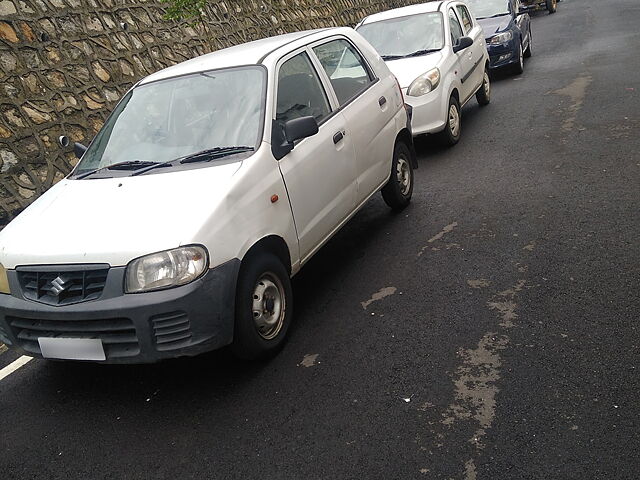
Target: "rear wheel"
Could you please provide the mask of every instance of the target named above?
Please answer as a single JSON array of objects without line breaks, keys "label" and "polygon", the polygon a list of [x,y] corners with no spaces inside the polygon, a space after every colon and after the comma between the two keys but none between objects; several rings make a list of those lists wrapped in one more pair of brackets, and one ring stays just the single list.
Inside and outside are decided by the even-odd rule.
[{"label": "rear wheel", "polygon": [[413,169],[411,164],[412,156],[410,149],[404,142],[400,141],[395,145],[391,171],[391,175],[387,183],[382,189],[382,195],[386,204],[394,210],[401,210],[409,204],[412,196],[414,174]]},{"label": "rear wheel", "polygon": [[278,352],[284,343],[292,316],[292,290],[289,276],[282,262],[275,255],[268,253],[258,253],[250,256],[244,261],[239,274],[236,296],[236,304],[234,330],[234,338],[232,349],[235,355],[241,358],[250,360],[269,357]]},{"label": "rear wheel", "polygon": [[451,146],[455,145],[459,141],[461,133],[461,116],[460,105],[457,99],[453,96],[451,96],[449,102],[444,130],[440,134],[440,139],[444,145]]},{"label": "rear wheel", "polygon": [[557,0],[546,0],[546,7],[550,15],[556,12],[557,8]]},{"label": "rear wheel", "polygon": [[485,106],[490,103],[491,95],[491,89],[489,73],[488,68],[485,68],[483,82],[480,88],[476,93],[476,98],[480,106]]}]

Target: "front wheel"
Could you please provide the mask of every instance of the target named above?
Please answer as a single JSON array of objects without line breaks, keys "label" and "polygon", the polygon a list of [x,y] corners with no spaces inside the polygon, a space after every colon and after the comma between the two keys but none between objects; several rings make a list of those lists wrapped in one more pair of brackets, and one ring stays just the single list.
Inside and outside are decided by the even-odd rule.
[{"label": "front wheel", "polygon": [[251,255],[244,261],[240,271],[237,286],[233,344],[231,349],[237,357],[250,360],[269,357],[276,353],[283,345],[291,322],[293,302],[290,278],[282,262],[274,254],[261,253]]},{"label": "front wheel", "polygon": [[410,149],[404,142],[400,141],[395,145],[391,169],[391,175],[387,183],[382,189],[382,195],[386,204],[394,210],[403,210],[410,202],[413,189],[414,172],[411,164],[412,156]]},{"label": "front wheel", "polygon": [[487,68],[485,68],[484,76],[482,84],[480,88],[476,93],[476,98],[480,106],[485,106],[489,104],[491,99],[491,87],[490,83],[489,72]]},{"label": "front wheel", "polygon": [[526,58],[530,58],[532,55],[532,37],[531,30],[529,27],[529,32],[528,38],[529,36],[529,42],[527,47],[525,51],[524,52],[524,57]]},{"label": "front wheel", "polygon": [[457,99],[453,96],[451,96],[449,102],[444,130],[439,135],[442,143],[447,146],[452,146],[458,143],[461,133],[461,116],[460,105]]},{"label": "front wheel", "polygon": [[557,8],[557,0],[546,0],[546,7],[550,15],[556,12]]},{"label": "front wheel", "polygon": [[517,75],[522,74],[524,70],[524,54],[523,50],[522,45],[521,43],[518,44],[517,57],[517,61],[518,62],[513,65],[513,73]]}]

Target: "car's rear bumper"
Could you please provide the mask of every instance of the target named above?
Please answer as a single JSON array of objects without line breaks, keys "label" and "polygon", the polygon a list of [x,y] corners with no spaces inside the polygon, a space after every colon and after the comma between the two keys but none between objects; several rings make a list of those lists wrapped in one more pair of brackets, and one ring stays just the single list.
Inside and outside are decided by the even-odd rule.
[{"label": "car's rear bumper", "polygon": [[[102,363],[148,363],[181,356],[191,356],[227,345],[232,341],[236,283],[240,261],[235,259],[208,271],[202,278],[187,285],[159,291],[136,294],[124,294],[66,306],[53,306],[25,299],[18,295],[0,295],[0,341],[24,354],[42,358],[38,337],[74,338],[97,338],[101,340],[106,358]],[[124,267],[110,268],[107,281],[110,286],[121,291],[124,284]]]}]

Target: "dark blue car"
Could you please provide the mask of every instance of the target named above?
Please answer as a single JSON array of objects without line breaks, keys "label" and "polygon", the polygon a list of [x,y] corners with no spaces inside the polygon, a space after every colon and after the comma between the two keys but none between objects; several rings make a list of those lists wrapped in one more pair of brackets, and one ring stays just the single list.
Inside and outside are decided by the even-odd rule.
[{"label": "dark blue car", "polygon": [[517,74],[523,73],[524,68],[524,58],[531,56],[532,50],[531,20],[526,8],[522,7],[520,0],[465,0],[484,31],[490,60],[490,70],[507,67]]}]

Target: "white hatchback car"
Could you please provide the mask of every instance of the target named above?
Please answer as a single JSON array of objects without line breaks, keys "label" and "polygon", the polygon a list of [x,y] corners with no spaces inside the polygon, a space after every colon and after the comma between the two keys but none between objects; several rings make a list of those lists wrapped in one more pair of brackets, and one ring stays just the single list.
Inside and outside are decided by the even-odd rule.
[{"label": "white hatchback car", "polygon": [[457,1],[435,1],[386,11],[367,17],[355,27],[377,50],[400,82],[407,103],[413,107],[412,129],[414,135],[439,132],[444,142],[450,145],[457,143],[461,132],[461,107],[475,95],[480,105],[487,105],[490,101],[489,59],[482,29],[465,4]]},{"label": "white hatchback car", "polygon": [[415,160],[408,113],[395,78],[373,48],[351,28],[337,28],[283,35],[229,48],[176,65],[143,79],[124,96],[88,148],[75,144],[82,158],[72,173],[39,198],[0,233],[0,341],[28,355],[50,358],[125,363],[150,362],[183,355],[193,355],[230,344],[241,357],[254,358],[273,353],[282,345],[291,321],[293,300],[290,278],[380,189],[387,204],[396,210],[407,206],[412,195]]}]

